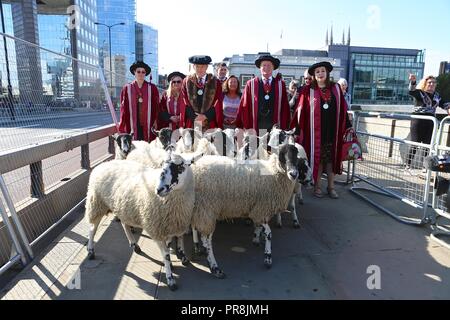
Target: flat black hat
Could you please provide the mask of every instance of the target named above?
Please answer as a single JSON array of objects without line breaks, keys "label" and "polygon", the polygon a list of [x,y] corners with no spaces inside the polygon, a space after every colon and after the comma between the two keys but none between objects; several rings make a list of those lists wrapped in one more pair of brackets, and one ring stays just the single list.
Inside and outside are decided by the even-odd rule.
[{"label": "flat black hat", "polygon": [[192,64],[203,65],[209,65],[212,61],[211,57],[206,55],[197,55],[189,58],[189,62]]},{"label": "flat black hat", "polygon": [[177,71],[170,73],[168,76],[168,81],[170,82],[172,79],[173,78],[178,76],[179,77],[182,79],[184,79],[186,77],[183,73]]},{"label": "flat black hat", "polygon": [[323,61],[323,62],[316,63],[309,67],[308,69],[308,73],[312,76],[314,76],[314,70],[319,67],[325,67],[328,73],[330,73],[333,69],[333,67],[330,62]]},{"label": "flat black hat", "polygon": [[130,72],[134,75],[137,68],[144,68],[146,71],[146,76],[147,76],[151,73],[151,69],[149,65],[148,65],[142,61],[135,61],[130,67]]},{"label": "flat black hat", "polygon": [[270,61],[272,62],[274,66],[274,70],[278,69],[281,63],[279,59],[274,57],[270,55],[264,54],[265,55],[260,55],[255,62],[256,67],[259,68],[260,68],[261,63],[264,61]]}]

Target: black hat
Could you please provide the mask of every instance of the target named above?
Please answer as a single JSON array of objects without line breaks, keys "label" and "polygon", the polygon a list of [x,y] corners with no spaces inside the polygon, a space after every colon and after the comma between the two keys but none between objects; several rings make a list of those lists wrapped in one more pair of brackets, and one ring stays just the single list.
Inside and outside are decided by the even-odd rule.
[{"label": "black hat", "polygon": [[184,79],[186,77],[183,73],[177,71],[170,73],[168,76],[168,81],[170,82],[172,79],[173,78],[178,76],[179,77],[182,79]]},{"label": "black hat", "polygon": [[135,61],[130,67],[130,72],[134,75],[137,68],[144,68],[146,71],[146,76],[147,76],[151,73],[151,69],[149,65],[148,65],[142,61]]},{"label": "black hat", "polygon": [[312,76],[314,76],[314,70],[319,67],[325,67],[328,73],[332,73],[331,72],[333,69],[333,67],[330,62],[323,61],[323,62],[316,63],[309,67],[308,69],[308,73]]},{"label": "black hat", "polygon": [[210,56],[202,55],[196,55],[198,56],[193,56],[189,58],[189,62],[192,64],[203,65],[209,65],[212,61],[211,57]]},{"label": "black hat", "polygon": [[280,60],[270,55],[266,54],[262,55],[261,54],[255,62],[255,66],[256,64],[257,68],[260,68],[261,63],[264,61],[270,61],[272,62],[274,66],[274,70],[278,69],[280,65]]}]

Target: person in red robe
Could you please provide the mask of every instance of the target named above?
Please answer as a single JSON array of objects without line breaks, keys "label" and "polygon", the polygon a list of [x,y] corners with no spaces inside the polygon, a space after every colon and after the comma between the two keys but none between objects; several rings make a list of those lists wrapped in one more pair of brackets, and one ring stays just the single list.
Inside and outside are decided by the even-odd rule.
[{"label": "person in red robe", "polygon": [[169,128],[176,131],[180,126],[180,119],[181,109],[185,107],[184,100],[181,93],[182,83],[183,79],[187,76],[180,72],[176,71],[168,75],[169,86],[166,92],[164,92],[161,98],[160,105],[160,110],[158,128]]},{"label": "person in red robe", "polygon": [[151,73],[151,67],[141,61],[139,61],[130,66],[130,71],[135,77],[134,81],[125,85],[122,89],[120,99],[120,116],[119,133],[128,133],[132,135],[134,140],[141,140],[149,142],[153,141],[156,137],[150,128],[157,126],[158,115],[159,111],[159,92],[156,86],[149,82],[145,81],[145,77]]},{"label": "person in red robe", "polygon": [[280,73],[273,77],[273,71],[279,68],[280,64],[280,60],[270,55],[261,55],[255,62],[256,67],[260,69],[261,77],[256,77],[248,81],[246,85],[243,93],[238,111],[236,122],[236,127],[244,129],[253,129],[261,135],[260,129],[270,131],[276,123],[283,130],[288,129],[290,120],[290,110],[288,102],[286,86]]},{"label": "person in red robe", "polygon": [[180,109],[180,128],[193,128],[195,124],[201,125],[203,130],[214,128],[219,128],[223,129],[223,102],[222,87],[220,81],[212,74],[207,74],[207,69],[212,60],[209,56],[194,56],[189,58],[189,61],[193,66],[195,73],[185,78],[182,87],[182,94],[184,101],[184,105]]},{"label": "person in red robe", "polygon": [[330,197],[334,199],[339,198],[334,187],[334,180],[335,174],[342,174],[343,168],[341,158],[341,153],[345,131],[351,126],[348,116],[347,109],[348,107],[344,96],[339,85],[330,81],[330,74],[334,67],[328,62],[322,62],[312,65],[308,70],[309,74],[314,77],[311,84],[304,87],[301,93],[298,106],[294,114],[291,124],[291,128],[296,128],[299,135],[298,142],[303,145],[310,161],[310,165],[313,171],[313,177],[315,184],[314,195],[322,199],[323,195],[320,184],[322,173],[326,170],[328,178],[328,186],[327,190]]}]

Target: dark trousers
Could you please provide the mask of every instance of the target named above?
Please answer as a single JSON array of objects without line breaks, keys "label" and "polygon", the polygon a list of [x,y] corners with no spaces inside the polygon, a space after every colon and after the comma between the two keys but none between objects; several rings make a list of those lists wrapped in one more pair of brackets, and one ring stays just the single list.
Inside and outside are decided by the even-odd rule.
[{"label": "dark trousers", "polygon": [[[423,119],[412,119],[410,128],[411,132],[411,141],[416,142],[427,144],[430,144],[433,132],[434,125],[432,121]],[[411,146],[408,153],[407,160],[407,165],[410,166],[417,152],[418,148],[417,146]],[[428,149],[425,154],[425,158],[428,154]]]}]

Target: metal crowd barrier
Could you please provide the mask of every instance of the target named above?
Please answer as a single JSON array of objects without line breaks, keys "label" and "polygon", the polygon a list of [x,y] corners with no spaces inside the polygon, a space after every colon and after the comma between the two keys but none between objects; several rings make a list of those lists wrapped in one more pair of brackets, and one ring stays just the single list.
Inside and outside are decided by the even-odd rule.
[{"label": "metal crowd barrier", "polygon": [[[441,236],[450,236],[450,228],[448,225],[446,226],[440,224],[440,220],[443,218],[450,219],[450,215],[449,210],[445,204],[444,199],[445,196],[437,197],[436,192],[436,187],[433,190],[433,198],[432,202],[433,206],[433,219],[431,227],[432,229],[431,239],[446,247],[450,249],[450,244],[439,238]],[[443,140],[445,134],[449,132],[448,127],[450,124],[450,117],[445,117],[441,122],[437,137],[436,150],[436,154],[440,155],[446,153],[450,153],[450,147],[447,146],[448,142],[448,136],[446,141]],[[435,173],[435,180],[436,182],[438,177],[442,177],[448,179],[450,178],[450,174],[439,173]],[[445,129],[447,124],[447,130]]]},{"label": "metal crowd barrier", "polygon": [[[431,222],[433,216],[428,212],[432,172],[428,171],[422,173],[423,161],[426,155],[435,153],[434,147],[439,126],[439,122],[435,117],[427,116],[392,114],[373,112],[354,112],[355,127],[358,137],[363,143],[363,161],[358,161],[354,169],[354,178],[358,178],[358,183],[354,183],[351,189],[353,193],[398,221],[412,225],[424,225]],[[434,126],[432,139],[430,144],[415,143],[404,138],[396,138],[396,133],[399,129],[399,122],[405,122],[414,119],[421,119],[432,121]],[[382,204],[368,197],[364,192],[373,193],[399,200],[416,209],[421,209],[421,217],[414,216],[410,211],[406,214],[401,214],[388,209]],[[418,148],[411,164],[412,170],[405,171],[406,162],[411,148]],[[363,128],[370,126],[370,119],[376,119],[383,127],[371,129],[371,134]],[[407,135],[409,131],[409,124],[402,127],[403,135]],[[373,188],[359,186],[361,182],[367,184]]]}]

